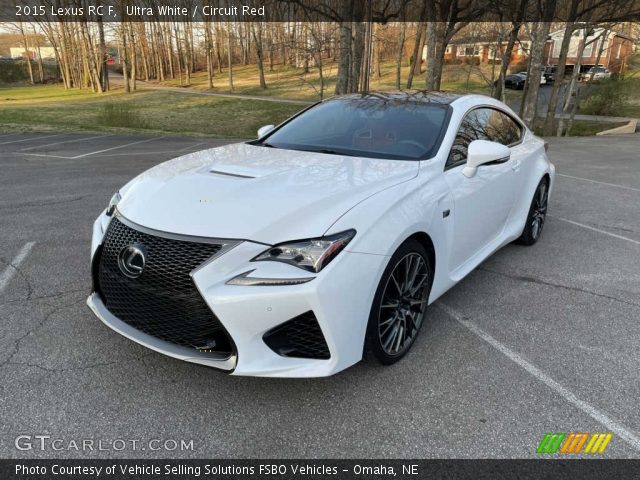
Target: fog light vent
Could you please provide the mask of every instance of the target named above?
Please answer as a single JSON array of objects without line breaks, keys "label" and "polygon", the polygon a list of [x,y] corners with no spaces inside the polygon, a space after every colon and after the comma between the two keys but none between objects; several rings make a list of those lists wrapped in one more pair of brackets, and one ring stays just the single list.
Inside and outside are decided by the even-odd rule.
[{"label": "fog light vent", "polygon": [[321,329],[315,316],[312,311],[308,311],[268,331],[263,337],[264,342],[274,351],[282,356],[289,357],[320,359],[330,359],[330,353]]}]

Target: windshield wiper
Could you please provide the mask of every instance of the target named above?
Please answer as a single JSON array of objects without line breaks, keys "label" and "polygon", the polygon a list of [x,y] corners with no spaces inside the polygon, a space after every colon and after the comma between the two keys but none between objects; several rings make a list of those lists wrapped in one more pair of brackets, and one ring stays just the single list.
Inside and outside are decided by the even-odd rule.
[{"label": "windshield wiper", "polygon": [[350,156],[354,156],[353,154],[342,152],[335,150],[322,148],[324,149],[301,149],[299,150],[318,153],[337,155]]},{"label": "windshield wiper", "polygon": [[259,144],[259,145],[270,148],[279,148],[267,142],[263,142]]}]

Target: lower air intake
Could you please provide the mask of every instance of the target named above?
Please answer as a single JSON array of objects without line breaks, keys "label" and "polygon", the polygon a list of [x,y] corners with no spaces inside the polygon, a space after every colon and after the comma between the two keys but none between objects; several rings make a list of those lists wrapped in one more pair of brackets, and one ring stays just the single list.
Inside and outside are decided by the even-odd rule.
[{"label": "lower air intake", "polygon": [[308,311],[268,331],[263,337],[264,342],[274,351],[282,356],[290,357],[317,359],[330,359],[330,353],[321,329],[313,312]]}]

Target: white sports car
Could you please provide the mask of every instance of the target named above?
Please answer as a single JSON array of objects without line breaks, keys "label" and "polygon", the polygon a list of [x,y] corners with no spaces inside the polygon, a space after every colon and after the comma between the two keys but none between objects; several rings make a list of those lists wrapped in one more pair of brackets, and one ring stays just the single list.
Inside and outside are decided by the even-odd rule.
[{"label": "white sports car", "polygon": [[357,363],[367,351],[385,365],[402,359],[412,345],[428,312],[427,307],[496,250],[514,240],[532,246],[540,238],[555,170],[547,158],[545,142],[535,136],[505,104],[485,96],[414,92],[410,93],[374,93],[331,98],[305,110],[280,125],[260,128],[258,139],[194,153],[163,163],[141,174],[118,191],[94,224],[92,246],[93,291],[87,304],[106,325],[138,343],[175,358],[226,370],[236,375],[310,377],[331,375]]}]

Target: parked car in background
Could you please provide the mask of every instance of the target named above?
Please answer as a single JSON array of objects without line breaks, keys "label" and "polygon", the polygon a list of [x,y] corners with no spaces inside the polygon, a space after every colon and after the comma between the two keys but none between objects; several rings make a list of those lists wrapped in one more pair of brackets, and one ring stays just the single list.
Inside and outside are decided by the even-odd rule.
[{"label": "parked car in background", "polygon": [[547,84],[549,84],[554,83],[557,70],[557,67],[548,65],[550,66],[545,66],[542,72]]},{"label": "parked car in background", "polygon": [[611,77],[611,72],[607,68],[600,66],[596,67],[592,67],[586,72],[581,74],[581,81],[598,81],[608,79]]},{"label": "parked car in background", "polygon": [[[523,89],[527,80],[527,72],[520,72],[520,73],[509,75],[505,78],[505,87],[512,89]],[[545,75],[541,73],[540,80],[540,84],[543,85],[547,83]]]},{"label": "parked car in background", "polygon": [[[546,78],[542,72],[541,74],[540,81],[540,85],[546,84]],[[525,78],[525,81],[527,78],[527,73],[525,72],[521,72],[517,74],[515,74]]]},{"label": "parked car in background", "polygon": [[519,74],[515,74],[513,75],[509,75],[505,77],[505,88],[514,89],[518,90],[523,89],[526,81],[526,77]]}]

